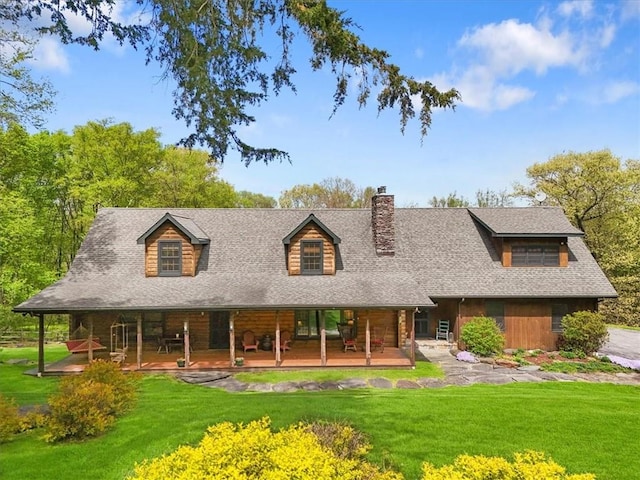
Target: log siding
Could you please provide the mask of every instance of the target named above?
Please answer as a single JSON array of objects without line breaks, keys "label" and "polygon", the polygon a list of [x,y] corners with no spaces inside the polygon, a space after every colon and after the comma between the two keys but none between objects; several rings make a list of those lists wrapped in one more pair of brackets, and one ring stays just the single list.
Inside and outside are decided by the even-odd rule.
[{"label": "log siding", "polygon": [[160,241],[181,241],[181,276],[195,276],[197,271],[197,265],[202,252],[202,245],[192,245],[189,238],[177,229],[169,222],[167,222],[150,235],[145,242],[145,275],[148,277],[154,277],[159,275],[158,266],[158,259],[159,251],[158,246]]},{"label": "log siding", "polygon": [[314,224],[310,223],[293,237],[288,250],[288,270],[290,275],[302,275],[301,260],[301,244],[303,240],[321,240],[323,245],[322,256],[322,275],[334,275],[336,272],[336,257],[335,246],[331,237]]}]

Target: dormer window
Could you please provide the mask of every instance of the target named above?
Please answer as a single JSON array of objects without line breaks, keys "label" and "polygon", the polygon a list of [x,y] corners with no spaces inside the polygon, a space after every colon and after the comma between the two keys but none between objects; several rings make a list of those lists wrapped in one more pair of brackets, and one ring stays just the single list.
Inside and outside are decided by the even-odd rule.
[{"label": "dormer window", "polygon": [[158,276],[180,276],[182,273],[182,241],[158,241]]},{"label": "dormer window", "polygon": [[321,275],[323,272],[323,244],[322,240],[301,240],[301,273],[304,275]]},{"label": "dormer window", "polygon": [[559,266],[560,264],[559,245],[514,245],[511,250],[512,252],[512,266]]}]

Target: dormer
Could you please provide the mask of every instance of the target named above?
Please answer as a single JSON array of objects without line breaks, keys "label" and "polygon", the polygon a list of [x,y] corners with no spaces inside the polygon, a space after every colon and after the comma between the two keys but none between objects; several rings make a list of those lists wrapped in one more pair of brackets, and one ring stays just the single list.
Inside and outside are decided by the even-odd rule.
[{"label": "dormer", "polygon": [[282,240],[285,247],[287,267],[289,275],[336,275],[336,260],[338,256],[338,246],[341,240],[313,214],[311,214],[289,234]]},{"label": "dormer", "polygon": [[503,267],[567,267],[569,263],[568,237],[577,236],[584,236],[582,232],[571,225],[561,209],[556,207],[532,207],[530,208],[482,208],[468,209],[473,219],[489,232],[494,246],[500,258]]},{"label": "dormer", "polygon": [[149,277],[164,276],[195,276],[197,272],[197,266],[204,247],[210,240],[207,236],[196,224],[192,219],[167,213],[137,239],[137,244],[145,244],[145,276]]}]

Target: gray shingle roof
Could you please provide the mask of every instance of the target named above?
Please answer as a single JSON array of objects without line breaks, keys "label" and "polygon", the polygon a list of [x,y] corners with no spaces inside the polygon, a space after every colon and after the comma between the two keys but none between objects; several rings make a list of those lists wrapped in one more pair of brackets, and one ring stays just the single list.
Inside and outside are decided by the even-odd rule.
[{"label": "gray shingle roof", "polygon": [[[448,297],[612,297],[615,292],[580,238],[569,238],[571,260],[568,267],[520,268],[503,268],[491,241],[491,234],[474,220],[467,209],[395,209],[395,256],[376,256],[372,238],[370,210],[349,209],[304,210],[296,209],[168,209],[172,215],[191,219],[210,240],[203,252],[196,277],[144,277],[144,246],[135,241],[163,216],[167,209],[129,209],[105,208],[99,212],[67,276],[17,307],[15,311],[56,312],[91,310],[293,308],[365,307],[376,308],[397,308],[431,305],[433,299]],[[288,276],[282,240],[312,213],[343,241],[337,246],[340,260],[336,276]],[[558,220],[554,209],[549,227],[543,228],[544,215],[536,212],[536,231],[557,231]],[[499,216],[523,218],[523,209],[503,209]]]},{"label": "gray shingle roof", "polygon": [[560,207],[527,207],[525,208],[470,208],[469,211],[473,217],[490,230],[494,236],[523,236],[546,237],[571,236],[583,236],[583,232],[571,225]]}]

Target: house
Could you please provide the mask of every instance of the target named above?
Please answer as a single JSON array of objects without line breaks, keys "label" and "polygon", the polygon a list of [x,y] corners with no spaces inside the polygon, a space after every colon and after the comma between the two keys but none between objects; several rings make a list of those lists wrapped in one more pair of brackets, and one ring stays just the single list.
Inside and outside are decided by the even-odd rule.
[{"label": "house", "polygon": [[[39,317],[42,329],[44,314],[70,314],[70,329],[85,328],[104,343],[127,343],[139,369],[145,366],[145,357],[161,351],[174,336],[188,360],[203,351],[222,353],[227,369],[239,355],[252,356],[242,346],[243,334],[249,330],[268,346],[268,366],[282,366],[285,358],[297,348],[282,352],[282,332],[311,352],[311,365],[332,366],[344,358],[361,358],[362,365],[376,365],[375,338],[385,331],[384,343],[391,352],[400,352],[410,365],[414,360],[414,338],[434,338],[440,320],[446,320],[449,341],[458,341],[461,326],[476,315],[492,316],[504,332],[508,348],[555,350],[562,316],[575,310],[596,310],[600,299],[617,295],[580,237],[584,234],[570,224],[559,207],[499,208],[394,208],[394,198],[382,186],[372,200],[372,209],[183,209],[101,208],[67,275],[13,310]],[[341,328],[347,326],[357,352],[342,350]],[[89,341],[88,356],[94,354]]]}]

